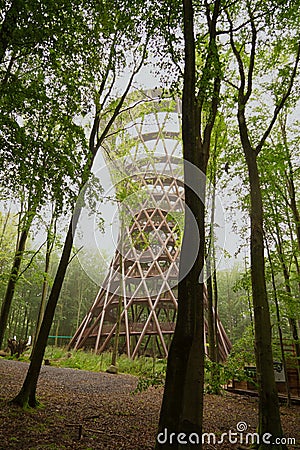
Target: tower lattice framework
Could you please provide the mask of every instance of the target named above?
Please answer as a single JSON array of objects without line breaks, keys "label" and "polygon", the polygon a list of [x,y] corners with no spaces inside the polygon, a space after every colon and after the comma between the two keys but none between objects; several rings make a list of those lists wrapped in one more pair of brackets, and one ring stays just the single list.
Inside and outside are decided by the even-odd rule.
[{"label": "tower lattice framework", "polygon": [[[179,273],[179,259],[184,217],[184,193],[182,151],[180,135],[181,102],[168,99],[160,99],[154,91],[146,93],[148,99],[151,95],[152,100],[141,116],[131,113],[123,137],[122,142],[128,142],[128,148],[123,158],[116,160],[115,167],[111,174],[117,196],[123,198],[119,206],[120,228],[117,246],[106,277],[92,306],[70,342],[70,347],[79,348],[93,348],[97,354],[111,348],[116,334],[119,338],[119,353],[126,353],[131,359],[140,354],[166,356],[174,332],[177,307],[177,288]],[[220,359],[225,359],[230,351],[231,344],[219,319],[216,320]],[[121,140],[116,139],[116,147],[121,146]],[[205,343],[207,334],[207,324],[205,324]],[[207,303],[205,292],[204,302]]]}]

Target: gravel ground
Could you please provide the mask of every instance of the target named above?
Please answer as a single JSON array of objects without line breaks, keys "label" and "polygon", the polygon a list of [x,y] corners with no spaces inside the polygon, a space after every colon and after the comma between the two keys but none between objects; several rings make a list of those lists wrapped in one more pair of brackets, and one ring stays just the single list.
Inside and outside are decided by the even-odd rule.
[{"label": "gravel ground", "polygon": [[[137,382],[137,378],[123,374],[119,374],[116,376],[103,372],[100,373],[68,368],[59,368],[48,365],[41,368],[38,384],[38,391],[43,389],[45,385],[51,386],[56,389],[58,386],[62,389],[66,387],[70,392],[87,395],[98,394],[102,392],[107,394],[111,392],[127,393],[135,389]],[[17,380],[23,379],[28,367],[28,363],[10,360],[0,360],[0,377],[12,371]]]},{"label": "gravel ground", "polygon": [[[17,407],[7,404],[7,400],[13,398],[20,390],[28,367],[28,363],[0,359],[0,449],[32,449],[81,449],[90,450],[107,449],[111,450],[126,449],[130,450],[141,449],[147,450],[152,448],[155,437],[155,432],[161,396],[161,392],[154,390],[150,391],[145,394],[132,394],[137,384],[137,378],[122,374],[114,375],[78,370],[43,366],[40,374],[37,391],[38,398],[44,406],[36,410],[22,411]],[[78,439],[80,426],[82,426],[82,438]],[[151,402],[155,404],[151,411]],[[140,429],[144,429],[140,437]]]},{"label": "gravel ground", "polygon": [[[140,394],[132,394],[137,384],[137,378],[127,375],[114,375],[46,366],[42,367],[37,390],[38,397],[44,406],[38,409],[25,411],[8,403],[20,390],[28,367],[28,363],[0,359],[0,450],[40,450],[44,449],[59,450],[69,449],[76,450],[149,450],[154,448],[158,419],[162,396],[162,389],[150,389]],[[229,430],[236,431],[236,425],[241,422],[246,424],[248,432],[255,432],[258,408],[256,398],[226,393],[220,396],[205,395],[204,432],[215,433],[217,437]],[[296,444],[288,447],[290,449],[300,449],[300,405],[291,408],[281,407],[282,420],[286,436],[296,438]],[[207,443],[202,447],[206,450],[218,449],[223,450],[235,449],[239,447],[226,441],[222,444]],[[80,426],[83,434],[79,440]]]}]

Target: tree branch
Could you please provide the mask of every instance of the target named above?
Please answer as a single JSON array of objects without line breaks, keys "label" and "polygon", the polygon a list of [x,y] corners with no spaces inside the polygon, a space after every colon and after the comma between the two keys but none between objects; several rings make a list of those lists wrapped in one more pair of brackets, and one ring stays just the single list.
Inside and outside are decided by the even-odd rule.
[{"label": "tree branch", "polygon": [[252,33],[251,46],[250,59],[248,72],[247,81],[247,91],[244,98],[244,104],[246,104],[250,97],[252,92],[253,75],[255,63],[256,44],[257,34],[257,33],[252,13],[249,6],[248,11],[250,17],[251,29]]},{"label": "tree branch", "polygon": [[116,34],[115,34],[110,48],[110,52],[108,61],[105,72],[102,79],[99,89],[96,93],[95,105],[96,109],[95,116],[89,140],[89,148],[94,155],[95,149],[95,141],[99,127],[100,121],[100,113],[103,107],[104,101],[100,106],[100,98],[103,93],[108,77],[110,71],[112,66],[112,59],[114,54],[116,41]]},{"label": "tree branch", "polygon": [[231,19],[227,10],[226,9],[226,14],[228,22],[229,22],[230,30],[230,42],[232,49],[237,61],[239,70],[240,78],[240,85],[238,89],[239,93],[239,105],[244,105],[245,95],[244,96],[245,84],[245,73],[243,64],[242,59],[240,53],[237,49],[234,41],[233,28],[233,24]]},{"label": "tree branch", "polygon": [[25,268],[20,272],[17,278],[18,281],[21,277],[28,269],[31,265],[35,257],[40,251],[43,246],[44,246],[47,241],[44,241],[39,247],[33,254]]},{"label": "tree branch", "polygon": [[[171,39],[168,40],[169,48],[172,60],[174,64],[177,68],[180,74],[180,75],[182,79],[184,75],[182,69],[177,61],[175,57],[175,54]],[[169,36],[171,36],[170,25],[170,14],[169,12],[168,19],[168,24]]]},{"label": "tree branch", "polygon": [[72,261],[78,254],[83,248],[85,246],[81,246],[72,256],[69,260],[68,262],[68,266],[70,265]]},{"label": "tree branch", "polygon": [[232,87],[237,90],[239,90],[239,87],[232,82],[226,78],[222,79],[224,80],[224,82],[228,84]]},{"label": "tree branch", "polygon": [[284,106],[286,101],[290,95],[292,90],[295,78],[297,73],[300,57],[300,41],[298,44],[296,59],[295,62],[289,83],[288,88],[286,92],[281,99],[279,103],[275,108],[271,121],[267,129],[261,139],[258,145],[256,146],[255,151],[258,155],[259,154],[274,125],[280,112]]},{"label": "tree branch", "polygon": [[103,141],[106,137],[110,129],[116,118],[119,114],[126,98],[131,87],[134,78],[141,68],[144,62],[146,55],[147,51],[147,47],[149,39],[149,36],[147,36],[142,55],[141,59],[139,63],[134,69],[129,80],[125,90],[122,95],[111,117],[103,131],[97,141],[97,143],[95,147],[95,152],[96,154],[101,145]]}]

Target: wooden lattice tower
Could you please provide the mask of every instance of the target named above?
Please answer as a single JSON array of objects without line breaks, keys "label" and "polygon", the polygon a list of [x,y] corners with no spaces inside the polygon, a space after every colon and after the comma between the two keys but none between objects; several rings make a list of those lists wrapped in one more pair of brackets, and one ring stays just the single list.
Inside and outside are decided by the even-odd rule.
[{"label": "wooden lattice tower", "polygon": [[[123,192],[123,200],[119,207],[121,222],[120,232],[117,247],[106,278],[91,308],[76,332],[70,344],[74,348],[93,348],[95,352],[100,353],[111,348],[116,331],[119,336],[119,352],[125,353],[132,358],[140,354],[166,356],[174,330],[177,307],[177,288],[179,269],[180,241],[182,234],[184,207],[184,196],[182,150],[180,136],[180,102],[156,99],[151,91],[152,102],[147,114],[143,113],[143,118],[137,121],[137,115],[131,117],[127,129],[127,141],[131,143],[125,157],[116,161],[116,169],[112,175],[117,193]],[[231,347],[230,341],[218,319],[219,357],[225,359]],[[206,324],[205,339],[207,334]]]}]

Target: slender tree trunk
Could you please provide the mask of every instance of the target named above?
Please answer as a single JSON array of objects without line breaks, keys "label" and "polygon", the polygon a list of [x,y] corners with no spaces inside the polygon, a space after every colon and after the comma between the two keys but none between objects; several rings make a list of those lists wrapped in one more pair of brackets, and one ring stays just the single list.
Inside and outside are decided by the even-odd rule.
[{"label": "slender tree trunk", "polygon": [[[219,377],[219,369],[217,364],[218,360],[218,348],[217,325],[217,313],[215,307],[217,300],[217,284],[215,269],[215,245],[214,232],[215,210],[216,186],[216,180],[215,173],[213,173],[211,183],[212,187],[211,191],[212,193],[211,216],[210,220],[209,243],[209,248],[206,260],[207,272],[207,279],[208,305],[207,310],[208,332],[209,356],[213,364],[212,363],[210,374],[210,392],[216,394],[220,394]],[[215,168],[211,169],[215,172]]]},{"label": "slender tree trunk", "polygon": [[[12,331],[13,326],[15,322],[15,318],[16,312],[15,314],[15,309],[12,309],[12,311],[9,318],[7,328],[7,332],[8,336],[12,336],[14,335]],[[18,310],[19,312],[19,309]]]},{"label": "slender tree trunk", "polygon": [[[29,406],[34,407],[38,404],[36,397],[36,391],[38,379],[48,338],[62,286],[72,250],[73,238],[82,208],[75,206],[66,237],[61,257],[46,308],[43,320],[31,358],[31,362],[25,380],[19,394],[11,401],[23,407]],[[98,151],[116,119],[120,113],[125,100],[132,85],[135,76],[139,71],[143,63],[146,56],[146,46],[145,44],[141,60],[134,68],[124,91],[119,101],[113,111],[102,132],[99,132],[101,107],[97,103],[94,120],[89,139],[89,152],[87,162],[82,172],[80,196],[82,195],[85,185],[89,178],[93,163]],[[106,85],[106,82],[109,71],[108,66],[107,74],[102,83],[98,94],[100,98]]]},{"label": "slender tree trunk", "polygon": [[300,214],[297,203],[296,195],[296,191],[294,179],[294,173],[293,166],[286,133],[286,116],[284,121],[281,116],[279,121],[281,129],[282,136],[287,158],[288,166],[288,173],[286,173],[287,186],[290,199],[289,206],[292,212],[295,225],[298,247],[300,252]]},{"label": "slender tree trunk", "polygon": [[[246,288],[247,292],[247,297],[249,312],[251,327],[252,332],[252,336],[254,336],[254,325],[253,321],[252,306],[251,302],[250,291],[248,285],[248,283]],[[244,259],[245,265],[245,272],[247,275],[248,270],[246,256],[245,257],[245,261]]]},{"label": "slender tree trunk", "polygon": [[215,179],[214,174],[212,174],[211,187],[211,195],[212,199],[209,233],[209,243],[207,255],[206,259],[207,273],[208,310],[207,312],[208,328],[209,355],[211,360],[216,363],[216,351],[215,332],[214,309],[214,301],[213,280],[212,276],[214,269],[214,263],[213,259],[214,255],[214,231],[215,209],[215,200],[216,192]]},{"label": "slender tree trunk", "polygon": [[21,389],[17,396],[12,401],[12,403],[17,404],[23,407],[35,407],[39,404],[36,398],[36,391],[39,374],[42,363],[47,342],[53,319],[66,271],[68,265],[73,243],[73,232],[76,227],[81,209],[76,209],[70,222],[61,257],[49,298],[45,311],[42,323],[31,358],[31,361],[25,380]]},{"label": "slender tree trunk", "polygon": [[5,216],[5,218],[1,232],[0,239],[0,247],[1,249],[2,245],[5,235],[7,226],[10,219],[11,214],[11,210],[9,209],[8,213]]},{"label": "slender tree trunk", "polygon": [[[33,344],[32,348],[34,348],[39,331],[41,326],[44,313],[46,307],[48,287],[48,277],[50,266],[50,261],[52,248],[52,243],[50,239],[50,232],[47,233],[47,245],[45,259],[44,273],[43,277],[42,292],[41,299],[38,316],[35,333]],[[51,223],[52,225],[52,220]]]},{"label": "slender tree trunk", "polygon": [[123,246],[121,241],[120,255],[119,253],[120,260],[119,264],[120,276],[120,287],[119,285],[120,292],[117,309],[117,317],[115,334],[114,339],[112,356],[111,365],[115,367],[116,367],[117,363],[118,350],[120,330],[121,323],[122,303],[125,296],[125,293],[123,288],[124,278],[123,252]]},{"label": "slender tree trunk", "polygon": [[213,309],[214,300],[213,295],[213,283],[211,274],[212,270],[211,265],[211,257],[208,255],[206,259],[206,264],[208,275],[206,283],[207,287],[207,312],[208,334],[208,352],[210,360],[214,362],[216,361],[215,350],[215,325]]},{"label": "slender tree trunk", "polygon": [[288,381],[288,377],[286,360],[285,355],[283,341],[283,335],[282,331],[281,324],[280,310],[278,301],[277,290],[275,279],[275,275],[274,271],[273,264],[269,249],[268,243],[266,241],[267,254],[268,252],[268,258],[271,270],[272,285],[273,289],[276,311],[277,325],[279,337],[281,356],[284,370],[285,378],[285,382],[287,394],[287,406],[291,407],[291,396],[290,389]]},{"label": "slender tree trunk", "polygon": [[[293,302],[293,297],[290,280],[290,276],[288,268],[284,257],[282,239],[281,232],[277,223],[275,224],[276,229],[277,245],[277,250],[279,259],[281,266],[285,284],[285,288],[288,298]],[[300,345],[297,324],[295,318],[289,316],[288,319],[295,347],[296,354],[297,360],[297,367],[299,378],[300,380]]]},{"label": "slender tree trunk", "polygon": [[4,299],[2,304],[0,320],[0,349],[3,343],[4,335],[7,325],[10,310],[18,277],[21,264],[24,252],[29,230],[28,227],[21,232],[17,247],[9,279]]},{"label": "slender tree trunk", "polygon": [[18,307],[17,312],[14,316],[14,321],[12,321],[12,327],[11,327],[13,330],[12,334],[13,338],[15,335],[17,339],[17,337],[19,326],[21,311],[20,307],[19,309]]},{"label": "slender tree trunk", "polygon": [[229,280],[228,271],[226,271],[226,288],[227,298],[226,302],[228,314],[228,327],[231,340],[234,332],[234,326],[232,314],[233,307],[232,298],[231,283],[230,285]]},{"label": "slender tree trunk", "polygon": [[[279,408],[279,404],[273,367],[272,340],[270,316],[265,279],[264,243],[263,228],[263,210],[262,199],[256,154],[248,142],[247,136],[244,135],[244,127],[240,126],[240,131],[249,174],[251,206],[250,218],[251,222],[251,270],[254,313],[256,362],[259,399],[259,415],[258,432],[261,437],[265,433],[270,433],[273,437],[280,437],[283,435],[282,431]],[[268,449],[271,447],[261,442],[258,449]],[[243,113],[239,112],[239,126],[243,124]],[[277,447],[282,449],[287,447],[283,445]]]},{"label": "slender tree trunk", "polygon": [[215,345],[215,357],[216,362],[219,362],[219,356],[218,335],[218,301],[219,297],[218,292],[218,281],[217,277],[216,262],[215,247],[214,245],[213,252],[213,259],[214,263],[213,272],[213,281],[214,301],[214,317]]},{"label": "slender tree trunk", "polygon": [[61,306],[57,308],[57,312],[59,313],[59,309],[61,314],[57,314],[57,321],[55,329],[55,338],[54,343],[55,347],[58,347],[58,340],[60,324],[60,316],[62,313],[62,305],[58,305]]},{"label": "slender tree trunk", "polygon": [[76,320],[76,330],[78,329],[80,322],[81,313],[81,309],[83,301],[82,283],[83,282],[79,282],[79,277],[78,279],[78,285],[77,289],[78,295],[78,302]]},{"label": "slender tree trunk", "polygon": [[[270,122],[255,148],[251,145],[251,139],[246,121],[245,109],[253,91],[253,80],[255,69],[258,42],[256,20],[251,4],[247,2],[247,8],[251,30],[249,42],[249,58],[246,63],[235,43],[233,23],[228,12],[226,13],[230,28],[230,37],[231,47],[236,58],[239,75],[238,100],[238,121],[240,137],[247,164],[250,184],[250,201],[251,209],[250,213],[251,229],[251,271],[255,329],[255,342],[257,374],[259,389],[259,419],[258,430],[260,437],[265,433],[271,433],[273,437],[283,437],[279,410],[279,405],[275,382],[272,359],[271,332],[271,326],[265,279],[263,230],[263,208],[259,174],[257,164],[257,158],[271,132],[280,112],[284,106],[291,93],[297,73],[300,56],[300,45],[297,46],[297,53],[290,78],[285,91],[277,103]],[[266,449],[271,447],[261,441],[258,449]],[[286,445],[277,445],[278,450],[287,449]]]},{"label": "slender tree trunk", "polygon": [[[214,361],[218,362],[219,358],[218,337],[218,286],[216,264],[216,251],[214,231],[215,226],[214,221],[215,221],[216,201],[216,176],[217,164],[216,160],[217,158],[215,154],[214,158],[214,162],[213,185],[212,208],[211,227],[212,241],[211,245],[212,251],[211,267],[212,273],[213,299],[214,299],[213,304],[214,330],[214,347],[215,345],[214,354]],[[215,150],[216,153],[216,147]]]},{"label": "slender tree trunk", "polygon": [[22,326],[21,330],[18,337],[20,339],[27,339],[26,331],[28,320],[28,308],[27,305],[24,309],[23,319]]},{"label": "slender tree trunk", "polygon": [[[195,44],[193,18],[194,14],[192,0],[183,0],[183,12],[185,55],[184,80],[182,112],[182,130],[185,188],[185,226],[180,260],[178,294],[178,307],[176,327],[170,349],[168,361],[165,388],[159,423],[159,433],[155,449],[184,448],[202,448],[201,438],[202,432],[204,370],[204,307],[203,302],[204,286],[203,277],[205,246],[205,198],[206,182],[205,177],[209,155],[211,134],[215,121],[219,99],[220,79],[216,68],[218,55],[216,44],[216,26],[220,4],[219,0],[214,1],[213,11],[207,6],[207,12],[210,40],[205,63],[200,81],[199,93],[196,100],[196,89]],[[188,441],[182,445],[176,439],[183,432],[187,438],[192,433],[199,438],[196,444]],[[207,123],[202,127],[202,118],[203,106],[208,102],[210,107]],[[170,439],[163,443],[159,441],[165,430],[168,434],[175,433],[175,443],[171,444]],[[208,80],[213,80],[213,92],[210,100],[204,95]],[[198,249],[192,268],[187,271],[194,249]],[[194,219],[197,224],[197,233],[193,224]],[[200,136],[203,127],[203,140]]]},{"label": "slender tree trunk", "polygon": [[111,365],[116,367],[117,363],[118,351],[119,342],[120,328],[120,318],[122,311],[122,296],[120,295],[118,300],[117,313],[117,317],[116,328],[114,338],[113,350],[112,355]]}]

